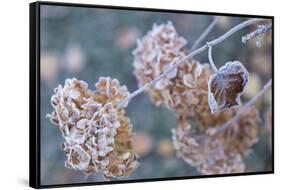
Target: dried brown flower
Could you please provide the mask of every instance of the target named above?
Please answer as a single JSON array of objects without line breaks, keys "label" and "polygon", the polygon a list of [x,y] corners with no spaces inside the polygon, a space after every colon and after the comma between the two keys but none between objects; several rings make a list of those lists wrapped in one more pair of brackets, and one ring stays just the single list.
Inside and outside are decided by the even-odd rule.
[{"label": "dried brown flower", "polygon": [[183,159],[190,165],[196,167],[199,172],[206,175],[215,174],[219,174],[234,173],[243,172],[245,168],[243,161],[240,154],[233,152],[229,151],[225,151],[225,147],[223,142],[219,139],[206,139],[202,140],[200,137],[196,138],[196,136],[191,132],[189,128],[183,128],[178,127],[178,128],[173,130],[173,138],[174,146],[177,151],[178,155]]},{"label": "dried brown flower", "polygon": [[89,90],[86,82],[75,79],[67,79],[64,86],[59,85],[55,90],[55,94],[51,97],[51,103],[54,109],[51,115],[51,121],[58,126],[65,140],[62,147],[67,157],[66,166],[73,169],[82,171],[88,175],[98,172],[103,174],[105,178],[121,177],[128,176],[138,165],[134,151],[132,148],[132,126],[129,120],[125,115],[125,111],[123,108],[116,110],[117,104],[126,98],[129,93],[125,86],[120,86],[118,80],[104,77],[101,77],[96,85],[96,91]]},{"label": "dried brown flower", "polygon": [[[199,62],[192,59],[182,64],[173,70],[165,77],[158,81],[155,86],[146,90],[153,102],[157,105],[163,104],[176,113],[184,113],[187,115],[194,115],[196,111],[201,109],[206,106],[205,102],[207,101],[207,81],[211,75],[211,71],[208,64],[200,64]],[[166,23],[168,24],[154,25],[152,30],[147,33],[148,34],[138,41],[137,46],[133,53],[135,58],[134,63],[135,73],[140,87],[151,81],[161,74],[175,62],[186,56],[186,51],[184,47],[187,42],[183,37],[179,36],[171,22]]]},{"label": "dried brown flower", "polygon": [[206,115],[197,120],[196,126],[192,127],[185,117],[178,117],[178,122],[179,126],[173,130],[173,142],[179,156],[184,159],[187,163],[195,167],[203,174],[219,174],[243,172],[245,168],[242,158],[250,153],[252,146],[258,141],[257,134],[257,123],[259,119],[258,113],[255,107],[247,107],[244,111],[237,124],[213,136],[209,136],[208,130],[215,129],[220,126],[228,120],[235,116],[237,110],[230,109],[212,114],[209,112],[208,116]]}]

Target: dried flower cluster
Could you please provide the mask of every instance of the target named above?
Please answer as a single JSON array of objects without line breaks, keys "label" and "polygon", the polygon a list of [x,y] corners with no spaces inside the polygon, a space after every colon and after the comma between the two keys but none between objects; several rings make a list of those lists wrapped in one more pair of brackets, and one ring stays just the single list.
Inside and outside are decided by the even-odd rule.
[{"label": "dried flower cluster", "polygon": [[[194,115],[196,111],[201,111],[202,107],[206,106],[205,102],[208,101],[206,97],[207,81],[211,75],[211,71],[208,64],[201,64],[195,60],[190,60],[179,66],[172,71],[165,77],[158,81],[154,87],[147,89],[147,91],[153,102],[157,105],[163,104],[174,112],[182,114],[183,112],[189,115]],[[152,30],[147,33],[148,34],[138,41],[137,46],[133,53],[135,58],[134,63],[135,74],[138,80],[139,86],[142,86],[151,81],[168,68],[174,63],[184,57],[186,54],[185,46],[187,42],[183,37],[179,36],[171,22],[166,23],[168,24],[154,25]]]},{"label": "dried flower cluster", "polygon": [[[178,125],[177,129],[173,129],[173,142],[179,156],[189,164],[196,167],[203,174],[217,174],[243,172],[245,168],[242,158],[250,152],[252,145],[257,142],[257,123],[259,118],[257,111],[254,107],[247,109],[236,125],[230,128],[225,130],[214,136],[209,136],[209,131],[216,129],[234,116],[238,111],[234,109],[229,109],[212,114],[209,104],[208,97],[208,81],[212,74],[211,70],[208,64],[202,64],[193,59],[182,64],[171,72],[166,77],[159,80],[155,86],[147,89],[147,92],[155,104],[159,105],[163,104],[176,114]],[[172,64],[186,55],[187,50],[184,47],[187,43],[185,39],[179,36],[170,21],[166,24],[154,25],[152,30],[138,42],[137,47],[133,53],[135,57],[134,64],[135,74],[141,87],[148,82],[149,82],[165,71]],[[229,100],[239,101],[239,95],[243,90],[248,78],[248,73],[244,71],[240,64],[228,64],[219,70],[220,72],[213,76],[215,84],[211,90],[219,87],[217,92],[211,91],[219,97],[219,106],[228,106]],[[226,70],[223,68],[231,68],[224,78],[220,74]],[[229,87],[229,90],[223,87],[226,82]],[[222,99],[228,97],[228,94],[234,95],[229,99]],[[232,89],[234,83],[238,88]],[[245,78],[241,81],[241,76]],[[190,123],[194,123],[192,128]],[[220,94],[219,91],[225,91]]]},{"label": "dried flower cluster", "polygon": [[185,160],[189,164],[196,167],[202,174],[214,174],[237,173],[245,171],[245,166],[242,158],[250,153],[252,146],[258,141],[257,134],[257,125],[259,118],[256,108],[252,107],[248,107],[243,113],[238,122],[234,126],[223,131],[213,136],[209,136],[209,129],[213,130],[220,126],[235,115],[237,111],[233,109],[226,110],[198,119],[196,126],[192,126],[185,117],[178,117],[178,122],[179,126],[173,130],[173,142],[179,156]]},{"label": "dried flower cluster", "polygon": [[64,86],[59,85],[55,90],[55,94],[51,98],[51,103],[54,110],[51,115],[51,121],[58,126],[65,140],[62,147],[67,157],[66,166],[73,169],[82,171],[87,175],[94,173],[102,173],[105,178],[121,177],[128,176],[138,165],[135,154],[132,148],[132,126],[129,119],[125,115],[125,111],[123,108],[116,110],[117,104],[126,98],[129,94],[125,86],[120,86],[118,80],[109,78],[100,77],[99,81],[95,84],[97,90],[93,91],[89,90],[86,82],[75,79],[67,79]]}]

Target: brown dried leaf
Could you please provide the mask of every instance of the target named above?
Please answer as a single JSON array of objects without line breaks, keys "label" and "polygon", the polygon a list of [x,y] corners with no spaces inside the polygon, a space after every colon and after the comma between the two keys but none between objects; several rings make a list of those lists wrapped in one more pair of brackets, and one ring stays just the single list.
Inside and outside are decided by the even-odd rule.
[{"label": "brown dried leaf", "polygon": [[208,100],[210,108],[212,112],[218,111],[235,106],[240,104],[240,96],[243,92],[248,81],[249,75],[248,71],[243,65],[243,64],[238,61],[234,61],[232,62],[228,62],[218,70],[218,72],[210,77],[208,84]]}]

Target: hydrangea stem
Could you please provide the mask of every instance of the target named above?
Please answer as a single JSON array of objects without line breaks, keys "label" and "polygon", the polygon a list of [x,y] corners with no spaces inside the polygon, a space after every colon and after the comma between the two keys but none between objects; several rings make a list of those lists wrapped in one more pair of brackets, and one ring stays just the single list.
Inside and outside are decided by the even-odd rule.
[{"label": "hydrangea stem", "polygon": [[208,49],[209,47],[208,52],[208,58],[211,66],[214,72],[217,73],[218,70],[215,64],[214,63],[212,56],[212,46],[208,43],[207,42]]},{"label": "hydrangea stem", "polygon": [[194,51],[207,36],[213,29],[217,23],[219,19],[219,17],[214,17],[213,21],[210,24],[205,30],[194,43],[193,46],[192,46],[190,51]]},{"label": "hydrangea stem", "polygon": [[193,51],[174,64],[172,63],[170,67],[161,74],[151,81],[147,83],[132,93],[117,106],[117,108],[121,108],[123,105],[128,103],[131,99],[144,91],[154,85],[155,85],[155,83],[164,77],[173,70],[180,65],[193,57],[207,50],[208,48],[208,46],[214,46],[220,43],[228,38],[238,31],[248,26],[259,22],[264,20],[265,19],[261,19],[253,18],[255,19],[250,19],[239,24],[231,29],[221,36],[209,42],[203,46]]}]

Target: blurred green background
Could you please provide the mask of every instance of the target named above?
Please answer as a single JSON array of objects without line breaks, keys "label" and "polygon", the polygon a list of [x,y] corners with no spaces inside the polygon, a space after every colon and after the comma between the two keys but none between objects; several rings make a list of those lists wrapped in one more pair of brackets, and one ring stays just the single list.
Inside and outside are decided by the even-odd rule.
[{"label": "blurred green background", "polygon": [[[172,21],[178,33],[187,39],[189,48],[209,24],[213,20],[213,16],[194,14],[180,14],[159,12],[105,9],[41,5],[41,110],[41,185],[103,181],[102,177],[98,174],[85,178],[84,174],[64,167],[65,156],[60,147],[63,139],[57,127],[52,125],[46,115],[52,112],[52,108],[50,104],[50,98],[53,93],[54,88],[60,84],[64,84],[65,79],[74,77],[89,83],[89,88],[94,89],[94,85],[100,76],[108,76],[116,78],[132,92],[138,88],[136,79],[133,74],[133,60],[132,51],[136,46],[136,39],[141,38],[151,29],[154,23],[159,24]],[[191,167],[181,159],[177,157],[171,143],[171,129],[176,127],[175,117],[170,111],[163,107],[156,107],[150,101],[147,95],[143,94],[133,98],[127,109],[127,113],[133,125],[133,130],[136,135],[134,140],[137,152],[140,156],[140,167],[127,179],[142,179],[200,175],[195,168]],[[262,42],[262,47],[257,47],[254,41],[246,45],[241,43],[241,37],[255,29],[257,25],[238,32],[227,40],[213,48],[214,60],[218,67],[228,61],[237,60],[241,61],[250,72],[250,81],[243,99],[245,101],[254,95],[272,75],[271,50],[271,33],[258,40]],[[256,105],[260,109],[261,122],[259,126],[259,143],[253,146],[253,151],[245,160],[247,171],[266,171],[271,170],[271,90],[258,101]],[[218,37],[234,26],[247,19],[236,17],[221,17],[214,30],[208,36],[205,41],[211,40]],[[205,52],[195,58],[201,62],[207,62],[207,53]]]}]

